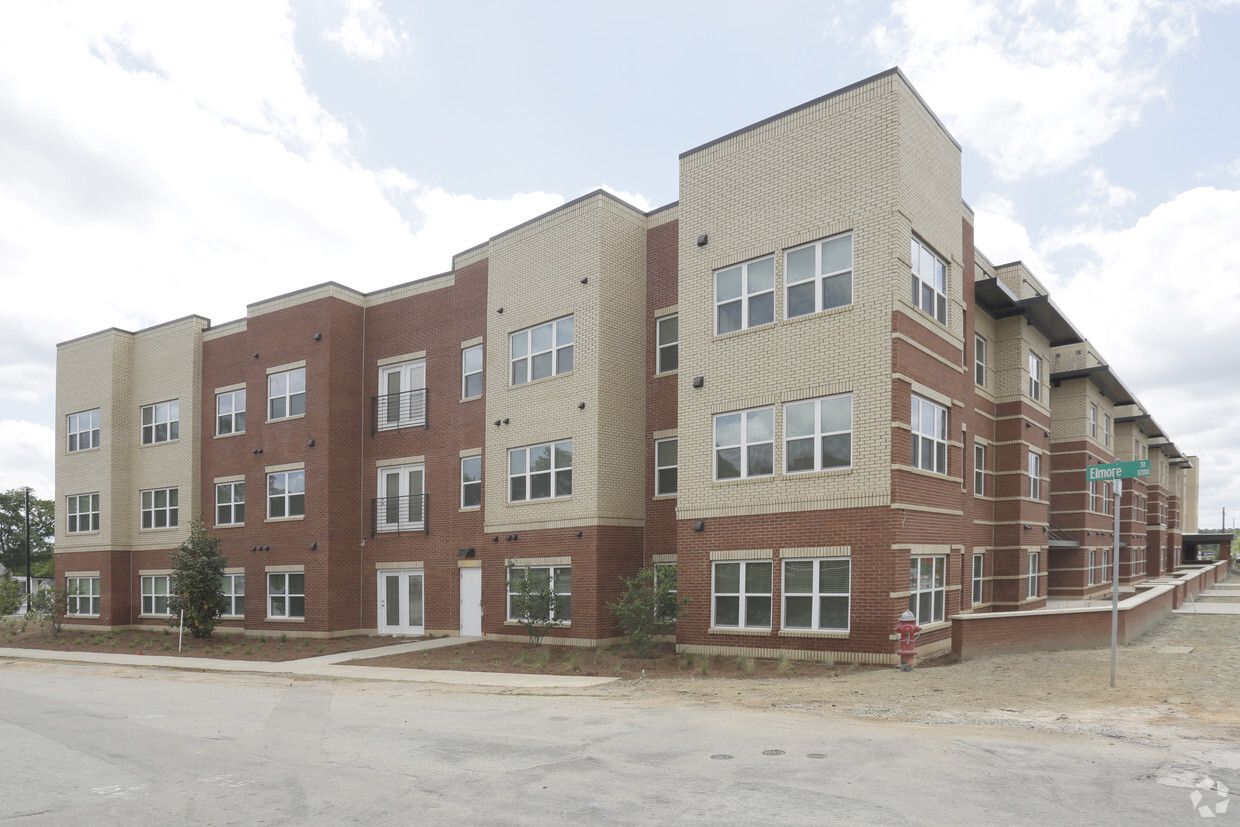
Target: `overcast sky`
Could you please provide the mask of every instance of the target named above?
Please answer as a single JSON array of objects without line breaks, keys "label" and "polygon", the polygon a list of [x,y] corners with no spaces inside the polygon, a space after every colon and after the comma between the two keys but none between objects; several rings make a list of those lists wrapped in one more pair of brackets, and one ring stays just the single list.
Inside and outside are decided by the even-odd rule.
[{"label": "overcast sky", "polygon": [[994,262],[1023,259],[1182,450],[1201,457],[1201,524],[1217,528],[1222,506],[1240,516],[1240,112],[1236,99],[1240,0],[784,2],[379,2],[105,3],[0,4],[0,378],[0,489],[30,484],[41,497],[53,496],[55,344],[111,326],[133,330],[196,312],[217,323],[244,316],[246,304],[330,279],[366,291],[445,271],[453,253],[601,185],[645,210],[677,199],[677,153],[898,64],[964,148],[964,198],[977,211],[977,245]]}]

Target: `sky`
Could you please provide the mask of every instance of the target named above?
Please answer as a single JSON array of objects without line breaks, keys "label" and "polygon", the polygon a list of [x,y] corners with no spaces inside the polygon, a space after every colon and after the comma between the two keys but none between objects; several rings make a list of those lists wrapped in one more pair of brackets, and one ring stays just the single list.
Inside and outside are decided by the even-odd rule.
[{"label": "sky", "polygon": [[55,344],[112,326],[132,331],[194,313],[219,323],[245,316],[246,304],[332,279],[364,292],[447,271],[452,254],[593,189],[604,187],[643,210],[677,200],[679,152],[898,65],[963,147],[963,195],[976,214],[976,244],[993,263],[1022,259],[1184,453],[1200,456],[1201,528],[1240,514],[1240,112],[1234,87],[1240,71],[1240,0],[938,0],[934,2],[662,0],[656,2],[311,0],[300,2],[0,3],[0,330],[0,490],[29,484],[42,498],[54,496]]}]

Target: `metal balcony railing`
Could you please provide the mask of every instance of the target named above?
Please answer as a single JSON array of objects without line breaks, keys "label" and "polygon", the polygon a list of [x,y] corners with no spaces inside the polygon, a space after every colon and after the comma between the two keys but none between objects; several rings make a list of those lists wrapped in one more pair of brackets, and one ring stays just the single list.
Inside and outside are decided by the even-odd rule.
[{"label": "metal balcony railing", "polygon": [[428,427],[427,416],[427,390],[423,388],[403,392],[372,397],[372,436],[378,431],[420,426]]},{"label": "metal balcony railing", "polygon": [[425,494],[395,497],[375,498],[371,500],[372,538],[378,533],[398,533],[414,531],[420,531],[425,534],[429,534],[428,510],[429,506],[429,494]]}]

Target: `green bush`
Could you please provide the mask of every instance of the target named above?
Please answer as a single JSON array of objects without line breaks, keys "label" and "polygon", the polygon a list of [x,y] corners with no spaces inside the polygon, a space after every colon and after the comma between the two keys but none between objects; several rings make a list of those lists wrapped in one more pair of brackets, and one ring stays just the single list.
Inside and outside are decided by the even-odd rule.
[{"label": "green bush", "polygon": [[172,615],[167,624],[174,628],[181,624],[180,612],[184,611],[184,625],[194,638],[210,638],[224,609],[223,578],[227,562],[219,547],[221,542],[208,534],[202,521],[197,518],[191,522],[190,536],[180,547],[169,555],[173,570],[171,578],[169,608]]},{"label": "green bush", "polygon": [[656,573],[654,568],[641,569],[633,578],[622,578],[625,585],[624,591],[618,600],[608,606],[628,642],[638,657],[645,658],[660,637],[671,634],[687,606],[689,598],[679,596],[676,590],[675,568],[668,566]]}]

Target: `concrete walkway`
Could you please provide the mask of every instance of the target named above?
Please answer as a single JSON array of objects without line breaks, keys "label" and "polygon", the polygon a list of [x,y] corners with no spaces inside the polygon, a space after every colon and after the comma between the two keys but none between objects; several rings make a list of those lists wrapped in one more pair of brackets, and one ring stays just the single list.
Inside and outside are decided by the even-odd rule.
[{"label": "concrete walkway", "polygon": [[1199,597],[1222,598],[1226,599],[1207,602],[1201,602],[1189,599],[1179,608],[1173,611],[1179,614],[1219,614],[1240,615],[1240,584],[1230,583],[1218,583],[1203,592]]},{"label": "concrete walkway", "polygon": [[348,661],[381,657],[469,643],[481,638],[450,637],[416,641],[362,650],[281,662],[250,661],[152,655],[133,655],[96,652],[75,652],[19,648],[0,648],[0,659],[53,661],[205,671],[285,675],[307,678],[339,678],[433,683],[511,688],[582,688],[613,682],[613,677],[539,675],[343,665]]}]

